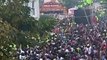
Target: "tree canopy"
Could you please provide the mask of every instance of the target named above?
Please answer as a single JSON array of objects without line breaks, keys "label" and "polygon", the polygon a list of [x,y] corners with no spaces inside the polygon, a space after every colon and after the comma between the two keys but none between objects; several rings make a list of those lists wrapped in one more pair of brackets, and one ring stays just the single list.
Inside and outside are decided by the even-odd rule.
[{"label": "tree canopy", "polygon": [[74,7],[79,4],[79,2],[82,0],[59,0],[60,4],[61,3],[68,8]]},{"label": "tree canopy", "polygon": [[[42,42],[45,42],[50,39],[48,39],[50,34],[49,33],[56,23],[55,19],[51,17],[43,16],[39,19],[41,20],[35,20],[35,18],[31,16],[30,15],[30,10],[31,10],[28,6],[24,6],[24,3],[28,3],[30,1],[28,0],[0,0],[0,59],[2,60],[6,60],[6,58],[10,57],[8,56],[12,56],[15,54],[13,54],[17,47],[18,49],[20,46],[20,45],[24,48],[25,46],[26,48],[28,44],[30,46],[41,45]],[[10,60],[12,60],[11,58]],[[5,57],[6,56],[8,57]]]}]

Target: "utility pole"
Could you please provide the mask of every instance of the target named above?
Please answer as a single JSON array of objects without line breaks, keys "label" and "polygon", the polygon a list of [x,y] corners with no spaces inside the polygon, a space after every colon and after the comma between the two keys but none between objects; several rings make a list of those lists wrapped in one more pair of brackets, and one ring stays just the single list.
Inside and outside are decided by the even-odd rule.
[{"label": "utility pole", "polygon": [[94,2],[94,0],[92,4],[90,4],[91,12],[91,23],[92,25],[92,20],[94,16],[94,9],[95,9],[93,5]]},{"label": "utility pole", "polygon": [[86,10],[87,9],[83,8],[85,15],[87,21],[90,26],[90,24],[89,19],[87,13],[86,14]]}]

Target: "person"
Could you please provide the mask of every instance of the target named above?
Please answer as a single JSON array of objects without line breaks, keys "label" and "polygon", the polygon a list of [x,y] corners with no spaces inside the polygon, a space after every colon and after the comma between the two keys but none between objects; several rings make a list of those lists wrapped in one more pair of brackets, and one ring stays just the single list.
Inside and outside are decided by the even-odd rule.
[{"label": "person", "polygon": [[[61,20],[59,24],[58,23],[57,27],[54,27],[54,28],[51,35],[52,35],[50,41],[48,41],[46,45],[44,45],[41,49],[40,47],[36,48],[28,49],[28,51],[30,51],[27,55],[30,57],[34,58],[34,60],[36,59],[43,60],[56,60],[54,59],[59,60],[92,60],[96,59],[96,60],[100,59],[99,56],[100,58],[101,56],[101,60],[103,60],[107,59],[107,53],[106,55],[107,49],[107,39],[105,35],[103,35],[103,31],[100,31],[99,26],[94,27],[90,25],[76,24],[72,26],[68,26],[68,24],[66,23],[70,22],[69,20],[65,21],[66,20]],[[56,28],[56,33],[55,31]],[[22,59],[21,57],[20,59]],[[34,53],[31,53],[32,52]],[[26,54],[25,55],[26,57]],[[30,56],[31,55],[33,56]]]},{"label": "person", "polygon": [[26,59],[25,52],[21,49],[19,53],[19,60],[25,60]]}]

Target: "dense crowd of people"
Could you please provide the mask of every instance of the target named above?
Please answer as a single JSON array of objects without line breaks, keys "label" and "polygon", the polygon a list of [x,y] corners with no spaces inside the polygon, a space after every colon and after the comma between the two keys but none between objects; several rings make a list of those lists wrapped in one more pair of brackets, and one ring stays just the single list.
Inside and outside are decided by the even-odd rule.
[{"label": "dense crowd of people", "polygon": [[38,46],[36,46],[33,48],[28,48],[24,50],[21,50],[18,52],[19,60],[25,60],[23,59],[32,60],[107,60],[107,28],[103,28],[103,26],[101,27],[100,23],[99,23],[94,26],[87,24],[83,25],[85,24],[71,24],[71,21],[68,19],[63,19],[65,20],[58,21],[58,23],[55,27],[55,29],[53,29],[51,34],[52,36],[51,35],[51,40],[44,46],[42,48]]}]

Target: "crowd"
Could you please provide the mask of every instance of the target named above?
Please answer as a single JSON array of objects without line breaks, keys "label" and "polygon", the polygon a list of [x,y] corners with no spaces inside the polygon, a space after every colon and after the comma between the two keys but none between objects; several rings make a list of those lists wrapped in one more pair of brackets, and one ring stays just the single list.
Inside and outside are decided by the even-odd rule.
[{"label": "crowd", "polygon": [[69,19],[64,19],[66,20],[62,20],[58,22],[58,23],[52,31],[51,37],[52,37],[50,41],[43,47],[42,48],[38,46],[36,46],[33,48],[28,48],[23,50],[19,50],[18,55],[19,53],[18,57],[19,55],[19,60],[25,60],[23,59],[30,60],[107,60],[107,28],[102,28],[100,24],[98,24],[94,26],[87,24],[86,25],[80,24],[76,24],[72,25]]}]

